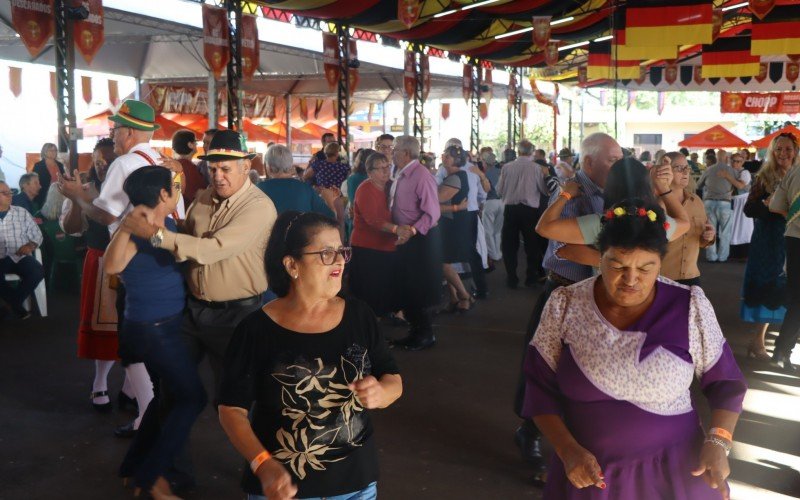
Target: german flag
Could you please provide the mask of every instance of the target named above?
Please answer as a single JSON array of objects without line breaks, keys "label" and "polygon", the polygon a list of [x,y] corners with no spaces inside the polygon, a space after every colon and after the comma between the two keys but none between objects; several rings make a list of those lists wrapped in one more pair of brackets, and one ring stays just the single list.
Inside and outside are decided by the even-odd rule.
[{"label": "german flag", "polygon": [[713,3],[706,0],[628,0],[626,10],[626,46],[646,46],[708,44],[713,41]]},{"label": "german flag", "polygon": [[663,44],[663,39],[658,46],[632,46],[627,44],[626,24],[626,17],[624,9],[620,9],[613,13],[614,36],[613,40],[612,51],[613,56],[618,60],[624,61],[635,60],[639,61],[650,59],[676,59],[678,56],[678,44]]},{"label": "german flag", "polygon": [[731,37],[729,38],[718,38],[712,45],[703,45],[702,56],[702,74],[704,78],[734,77],[749,76],[758,76],[760,69],[760,57],[751,55],[751,45],[749,37]]},{"label": "german flag", "polygon": [[613,60],[611,52],[611,44],[609,40],[602,42],[590,42],[589,49],[587,76],[589,80],[606,79],[635,79],[640,77],[640,61],[636,60]]},{"label": "german flag", "polygon": [[783,5],[774,7],[762,20],[753,15],[751,31],[752,35],[751,54],[756,55],[783,55],[800,53],[800,6]]}]

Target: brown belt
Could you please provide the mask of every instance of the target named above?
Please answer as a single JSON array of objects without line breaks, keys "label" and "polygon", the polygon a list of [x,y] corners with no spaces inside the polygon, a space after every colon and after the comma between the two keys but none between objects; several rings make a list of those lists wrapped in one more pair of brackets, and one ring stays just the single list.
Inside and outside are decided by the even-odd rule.
[{"label": "brown belt", "polygon": [[552,271],[548,271],[547,278],[560,286],[569,286],[577,282],[568,279]]}]

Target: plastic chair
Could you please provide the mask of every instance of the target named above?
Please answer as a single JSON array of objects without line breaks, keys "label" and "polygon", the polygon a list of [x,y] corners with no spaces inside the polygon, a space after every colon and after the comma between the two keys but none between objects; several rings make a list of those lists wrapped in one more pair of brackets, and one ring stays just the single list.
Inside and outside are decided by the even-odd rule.
[{"label": "plastic chair", "polygon": [[[47,317],[47,301],[45,280],[43,279],[36,288],[32,296],[36,301],[41,317]],[[17,274],[9,273],[5,275],[6,281],[21,281],[20,277]],[[24,307],[30,312],[32,309],[31,295],[23,303]],[[42,261],[42,255],[40,250],[38,247],[35,251],[35,258],[41,265]]]},{"label": "plastic chair", "polygon": [[56,276],[56,270],[61,267],[68,266],[73,272],[72,276],[76,279],[76,283],[80,283],[81,267],[82,260],[78,254],[76,246],[79,240],[78,238],[68,235],[62,231],[57,221],[45,221],[40,227],[45,237],[50,243],[49,249],[51,253],[49,260],[49,282],[52,288],[56,288],[57,284],[55,280]]}]

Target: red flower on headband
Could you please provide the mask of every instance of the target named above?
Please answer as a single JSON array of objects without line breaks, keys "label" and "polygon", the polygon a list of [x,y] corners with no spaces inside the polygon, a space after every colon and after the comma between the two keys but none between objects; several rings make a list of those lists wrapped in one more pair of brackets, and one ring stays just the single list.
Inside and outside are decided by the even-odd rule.
[{"label": "red flower on headband", "polygon": [[663,226],[665,230],[669,230],[670,226],[669,222],[665,222],[664,221]]},{"label": "red flower on headband", "polygon": [[614,218],[614,214],[612,210],[609,209],[605,214],[605,218],[608,219],[612,219]]},{"label": "red flower on headband", "polygon": [[639,208],[637,211],[637,215],[642,217],[646,216],[646,210],[643,208]]}]

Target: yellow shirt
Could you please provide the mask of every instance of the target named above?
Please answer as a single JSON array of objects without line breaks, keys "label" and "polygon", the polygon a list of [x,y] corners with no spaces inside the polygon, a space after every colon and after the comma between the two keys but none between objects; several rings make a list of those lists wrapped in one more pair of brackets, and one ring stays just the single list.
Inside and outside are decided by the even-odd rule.
[{"label": "yellow shirt", "polygon": [[708,219],[702,200],[692,193],[685,191],[685,198],[682,204],[686,210],[690,221],[690,230],[679,238],[669,243],[667,253],[662,261],[661,275],[673,280],[683,280],[695,278],[701,275],[697,265],[700,248],[704,248],[712,243],[701,240]]},{"label": "yellow shirt", "polygon": [[198,299],[209,301],[225,301],[247,298],[264,292],[268,287],[264,260],[267,242],[277,216],[274,203],[247,179],[242,188],[227,199],[215,198],[212,187],[198,192],[194,202],[189,209],[181,233],[165,232],[161,247],[172,252],[178,261],[188,261],[187,281],[191,294]]}]

